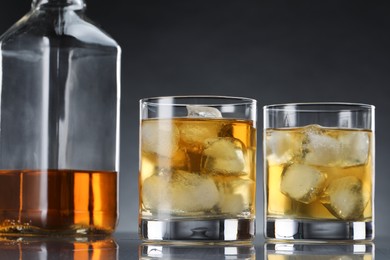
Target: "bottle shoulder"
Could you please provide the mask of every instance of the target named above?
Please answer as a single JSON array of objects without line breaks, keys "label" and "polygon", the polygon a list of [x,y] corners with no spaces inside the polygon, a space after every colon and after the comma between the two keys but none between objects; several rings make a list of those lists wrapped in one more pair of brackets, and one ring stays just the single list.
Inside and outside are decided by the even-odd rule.
[{"label": "bottle shoulder", "polygon": [[42,39],[49,40],[53,44],[65,43],[65,45],[76,45],[92,47],[106,47],[120,50],[118,43],[110,36],[86,17],[83,12],[79,12],[72,10],[35,10],[29,12],[4,33],[0,38],[1,47],[4,48],[5,46],[14,44],[19,45],[24,42],[27,44],[42,41]]}]

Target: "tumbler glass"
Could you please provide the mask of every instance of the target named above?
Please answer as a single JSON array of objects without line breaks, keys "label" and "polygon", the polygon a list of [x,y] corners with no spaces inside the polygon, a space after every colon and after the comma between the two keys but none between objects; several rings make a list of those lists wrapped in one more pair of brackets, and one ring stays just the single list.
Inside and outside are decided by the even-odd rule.
[{"label": "tumbler glass", "polygon": [[139,186],[140,197],[139,210],[139,225],[140,235],[143,240],[156,241],[201,241],[205,242],[228,241],[251,241],[255,234],[256,122],[256,101],[248,98],[213,96],[177,96],[175,97],[164,97],[148,98],[140,100],[140,163]]},{"label": "tumbler glass", "polygon": [[374,238],[374,106],[364,104],[342,103],[300,103],[298,104],[288,104],[270,105],[264,107],[264,146],[265,236],[270,239],[305,240],[370,240]]}]

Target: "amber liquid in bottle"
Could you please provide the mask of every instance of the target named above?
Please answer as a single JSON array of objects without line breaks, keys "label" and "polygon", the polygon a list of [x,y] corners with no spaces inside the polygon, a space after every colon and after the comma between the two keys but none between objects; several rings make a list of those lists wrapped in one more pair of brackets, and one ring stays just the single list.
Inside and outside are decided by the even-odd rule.
[{"label": "amber liquid in bottle", "polygon": [[118,214],[117,203],[117,172],[103,171],[59,170],[0,170],[0,232],[9,234],[32,233],[80,234],[98,233],[107,234],[112,233],[116,227]]}]

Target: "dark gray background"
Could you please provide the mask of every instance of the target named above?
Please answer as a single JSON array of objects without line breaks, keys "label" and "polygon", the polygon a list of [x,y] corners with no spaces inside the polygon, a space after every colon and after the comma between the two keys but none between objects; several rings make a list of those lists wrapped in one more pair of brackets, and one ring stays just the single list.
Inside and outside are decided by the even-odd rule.
[{"label": "dark gray background", "polygon": [[[87,10],[87,15],[116,39],[122,47],[122,98],[121,113],[120,222],[118,230],[135,232],[137,228],[138,199],[137,190],[138,158],[138,100],[143,97],[165,95],[209,94],[243,96],[257,98],[259,107],[258,128],[262,128],[262,106],[270,103],[321,101],[339,101],[368,103],[376,106],[376,235],[385,235],[390,229],[390,172],[385,168],[389,159],[390,96],[389,92],[390,72],[390,5],[388,1],[316,0],[254,1],[224,0],[190,1],[180,0],[168,1],[150,0],[89,0]],[[0,30],[2,33],[30,9],[30,0],[3,1],[0,10]],[[258,234],[262,232],[263,212],[261,142],[261,131],[259,131],[259,149],[257,206]]]}]

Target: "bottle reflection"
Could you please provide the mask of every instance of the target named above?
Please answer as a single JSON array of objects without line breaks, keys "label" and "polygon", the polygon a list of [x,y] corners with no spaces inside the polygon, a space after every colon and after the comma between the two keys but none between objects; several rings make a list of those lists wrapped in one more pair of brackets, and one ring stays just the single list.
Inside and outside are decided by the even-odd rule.
[{"label": "bottle reflection", "polygon": [[297,244],[289,243],[265,243],[265,255],[264,259],[269,260],[308,260],[312,259],[321,260],[374,260],[374,243],[353,243],[349,244],[335,243],[319,243],[315,244],[301,243]]},{"label": "bottle reflection", "polygon": [[28,260],[32,259],[37,260],[60,259],[81,260],[85,259],[94,260],[118,260],[118,246],[114,239],[110,237],[106,238],[68,237],[0,237],[0,259],[9,259]]},{"label": "bottle reflection", "polygon": [[239,245],[193,245],[195,244],[187,245],[174,245],[154,244],[142,243],[139,248],[139,260],[167,259],[172,260],[184,260],[207,259],[220,260],[224,259],[233,260],[251,260],[256,259],[255,247],[251,244]]}]

